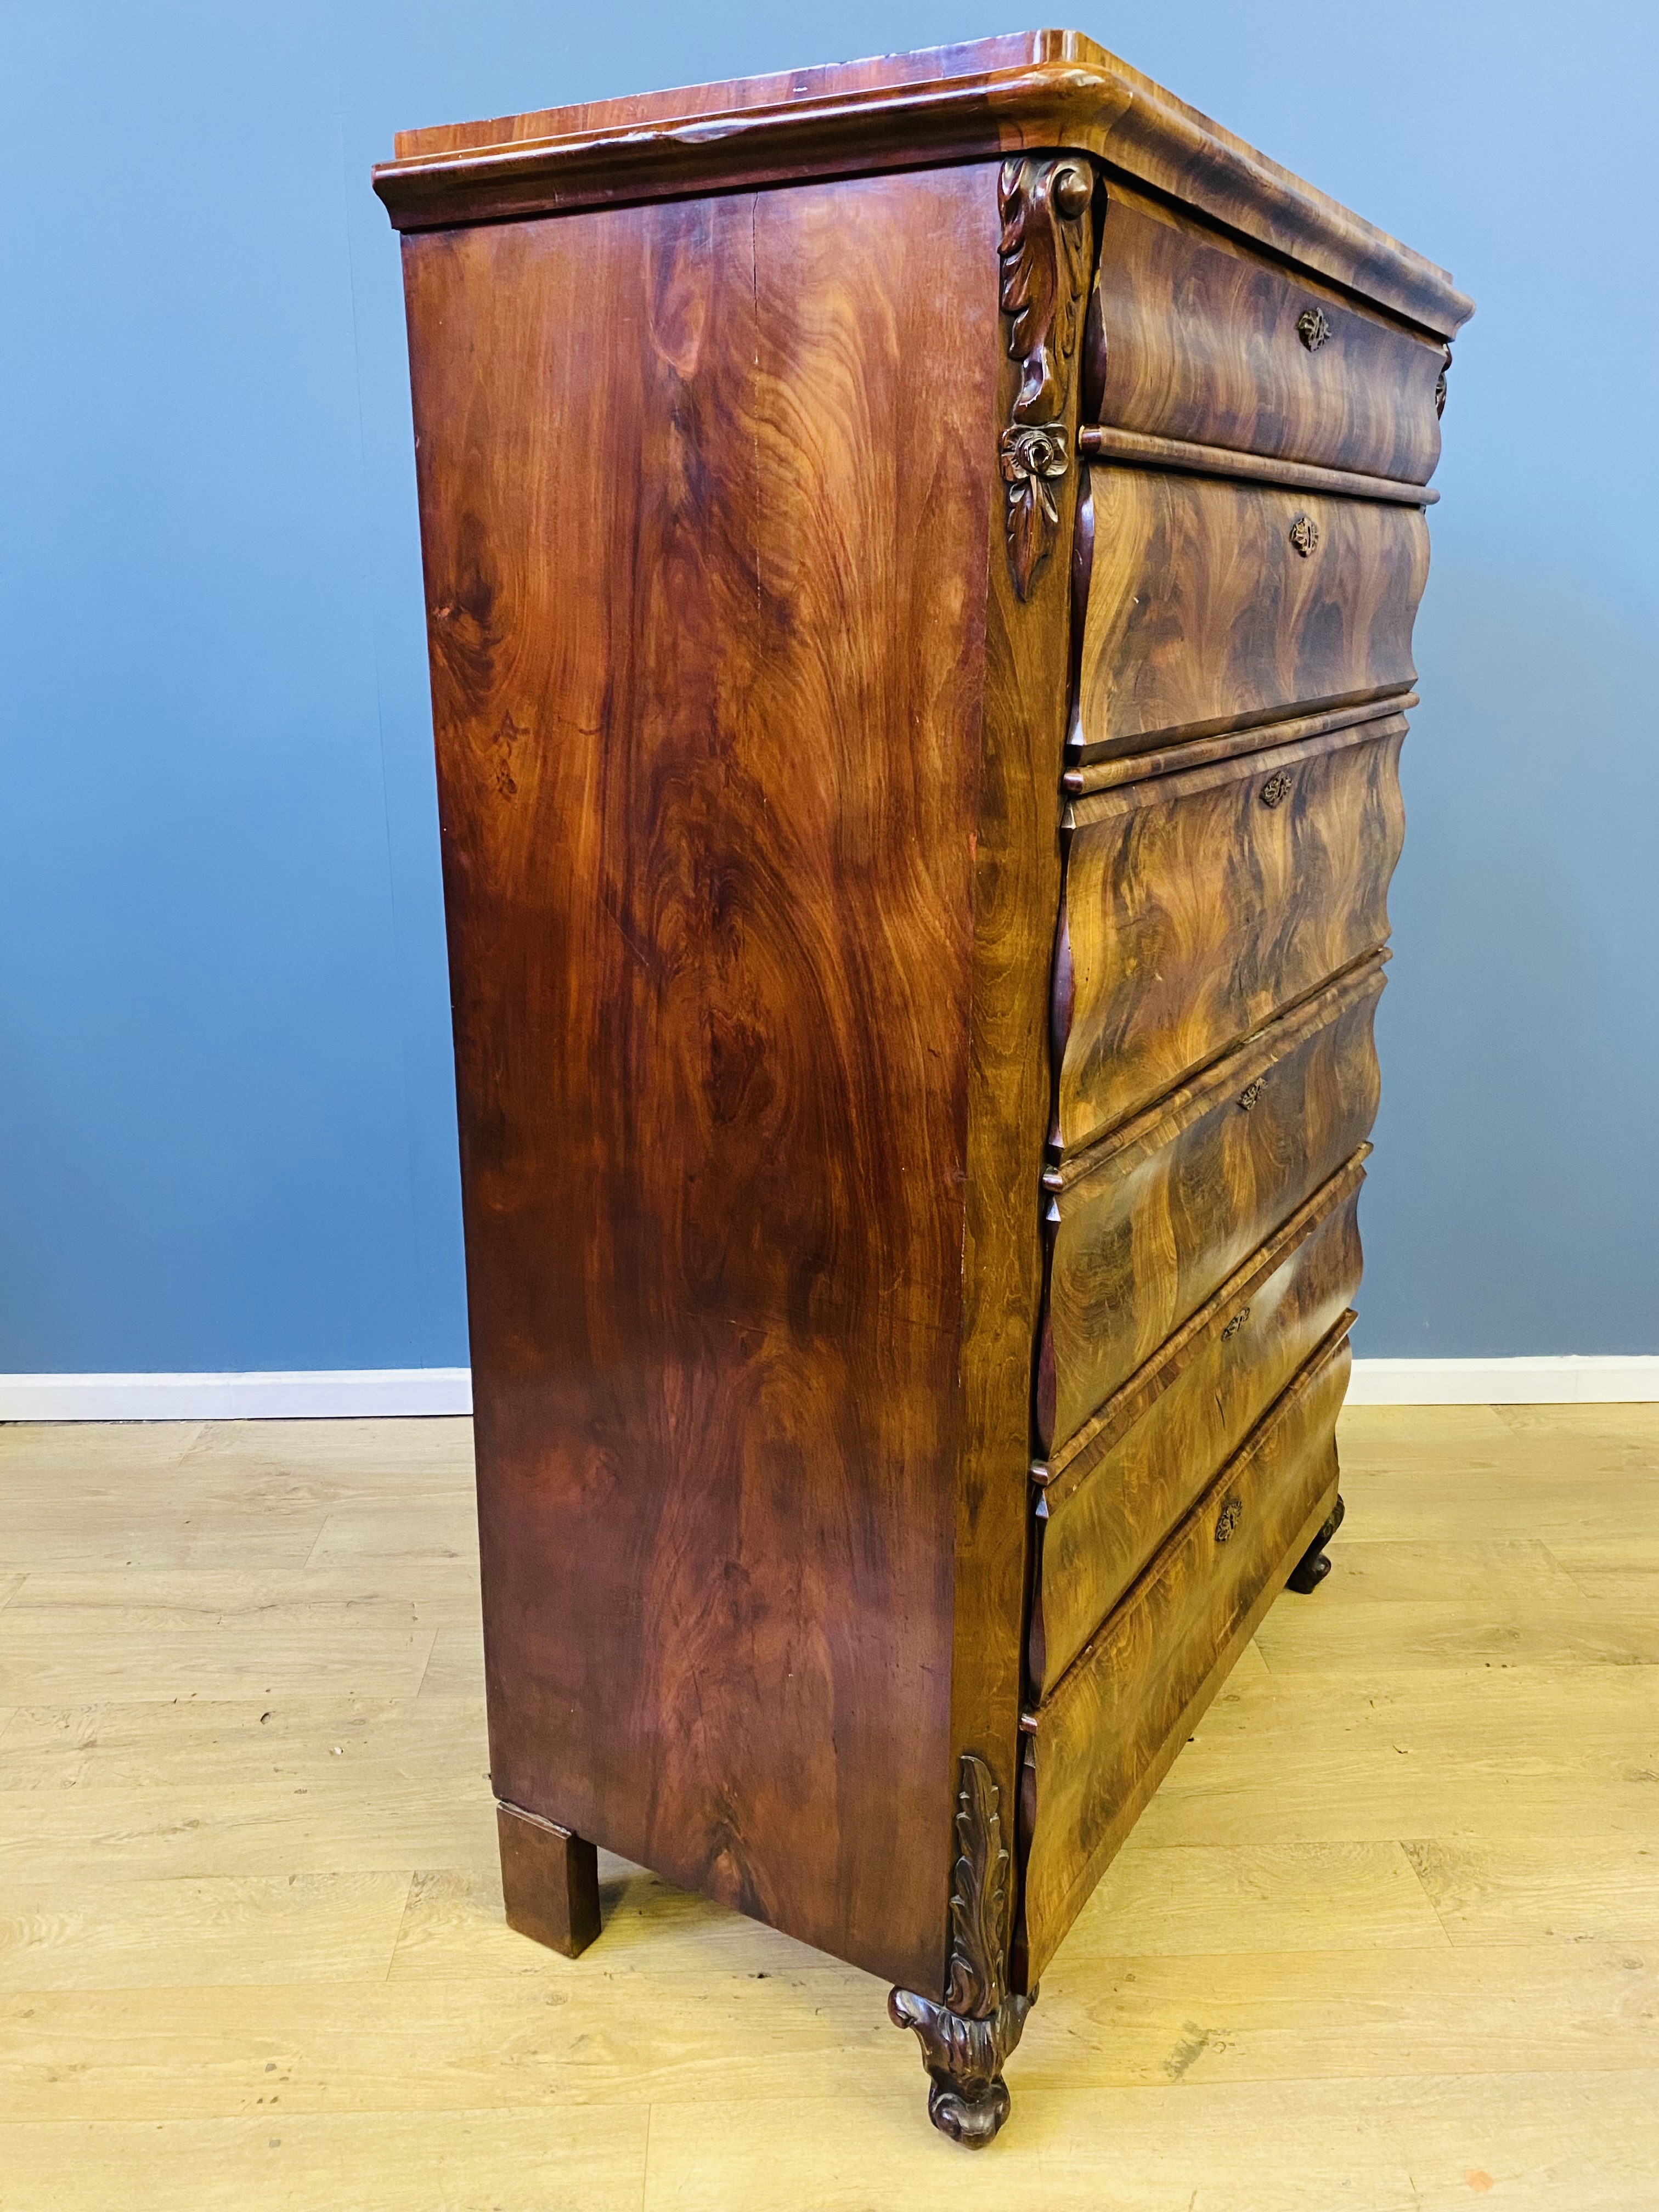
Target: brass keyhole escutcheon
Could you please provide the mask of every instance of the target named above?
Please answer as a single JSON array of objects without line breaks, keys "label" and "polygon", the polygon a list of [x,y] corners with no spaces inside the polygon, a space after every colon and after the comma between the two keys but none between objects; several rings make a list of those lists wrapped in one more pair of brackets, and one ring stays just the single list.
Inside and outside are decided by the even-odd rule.
[{"label": "brass keyhole escutcheon", "polygon": [[1331,337],[1331,327],[1322,311],[1316,306],[1310,306],[1300,313],[1296,323],[1297,334],[1304,345],[1310,353],[1316,351]]},{"label": "brass keyhole escutcheon", "polygon": [[1221,1334],[1223,1341],[1231,1340],[1238,1333],[1249,1317],[1249,1309],[1248,1305],[1243,1308],[1230,1319],[1222,1330]]},{"label": "brass keyhole escutcheon", "polygon": [[1269,809],[1277,808],[1290,793],[1292,787],[1292,778],[1287,774],[1280,770],[1268,778],[1261,793],[1261,803]]},{"label": "brass keyhole escutcheon", "polygon": [[1310,557],[1319,544],[1319,532],[1317,526],[1311,517],[1304,513],[1296,515],[1289,530],[1289,542],[1299,556],[1304,558]]},{"label": "brass keyhole escutcheon", "polygon": [[1221,1508],[1215,1528],[1214,1539],[1217,1545],[1224,1545],[1237,1528],[1242,1515],[1242,1509],[1239,1499],[1235,1496],[1228,1498]]},{"label": "brass keyhole escutcheon", "polygon": [[1240,1109],[1247,1113],[1252,1110],[1261,1093],[1263,1079],[1257,1079],[1247,1086],[1240,1097],[1238,1103]]}]

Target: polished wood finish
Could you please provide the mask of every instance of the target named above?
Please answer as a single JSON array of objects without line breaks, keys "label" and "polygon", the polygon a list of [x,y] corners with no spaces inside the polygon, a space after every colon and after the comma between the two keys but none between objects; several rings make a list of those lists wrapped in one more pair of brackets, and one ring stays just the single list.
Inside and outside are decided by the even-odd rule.
[{"label": "polished wood finish", "polygon": [[1100,424],[1087,424],[1079,432],[1079,449],[1089,459],[1325,493],[1338,497],[1369,499],[1423,508],[1437,502],[1439,493],[1416,483],[1267,458],[1210,445],[1166,438]]},{"label": "polished wood finish", "polygon": [[[1079,757],[1129,752],[1309,709],[1360,702],[1408,689],[1416,678],[1410,649],[1412,623],[1427,574],[1428,538],[1421,514],[1410,508],[1192,476],[1096,464],[1091,468],[1095,537],[1078,707]],[[1300,553],[1291,534],[1305,521],[1317,532],[1312,554]]]},{"label": "polished wood finish", "polygon": [[[1291,717],[1204,738],[1188,739],[1142,754],[1093,760],[1067,768],[1061,775],[1061,787],[1070,796],[1078,796],[1127,783],[1202,767],[1276,745],[1289,744],[1381,718],[1377,703],[1368,702],[1357,706]],[[1405,692],[1389,699],[1389,712],[1401,713],[1418,703],[1416,693]]]},{"label": "polished wood finish", "polygon": [[399,228],[434,227],[824,175],[1066,149],[1089,155],[1447,339],[1473,312],[1445,272],[1311,188],[1078,33],[1044,30],[894,56],[398,134],[396,160],[376,169],[374,184]]},{"label": "polished wood finish", "polygon": [[1228,761],[1080,798],[1066,810],[1068,848],[1064,921],[1069,952],[1069,984],[1055,1033],[1063,1042],[1058,1079],[1057,1144],[1069,1152],[1093,1142],[1306,994],[1387,940],[1387,890],[1404,835],[1396,766],[1405,720],[1393,716]]},{"label": "polished wood finish", "polygon": [[936,2125],[971,2147],[996,2135],[1037,1971],[1265,1606],[1324,1526],[1358,1255],[1353,1212],[1378,1084],[1371,1035],[1401,823],[1397,779],[1446,343],[1468,309],[1445,277],[1071,33],[1046,33],[407,136],[375,182],[404,237],[456,1041],[491,1746],[511,1921],[574,1950],[593,1929],[592,1849],[610,1849],[895,1982],[890,2015],[919,2036]]},{"label": "polished wood finish", "polygon": [[1345,1322],[1205,1492],[1123,1606],[1031,1716],[1022,1805],[1030,1829],[1016,1978],[1033,1984],[1272,1600],[1334,1505],[1338,1474],[1334,1428],[1351,1364]]},{"label": "polished wood finish", "polygon": [[1351,1157],[1365,1139],[1378,1106],[1380,1082],[1373,1036],[1375,1009],[1384,980],[1376,958],[1324,990],[1099,1145],[1050,1171],[1048,1207],[1048,1289],[1038,1351],[1035,1417],[1038,1443],[1048,1463],[1127,1379]]},{"label": "polished wood finish", "polygon": [[594,1844],[513,1806],[497,1804],[497,1825],[505,1913],[507,1924],[520,1933],[568,1957],[575,1958],[599,1936],[600,1925],[597,1852]]},{"label": "polished wood finish", "polygon": [[1423,486],[1432,473],[1441,448],[1434,389],[1445,357],[1443,343],[1381,315],[1308,275],[1244,248],[1146,195],[1122,186],[1113,191],[1090,327],[1089,396],[1092,417],[1121,430],[1231,450],[1238,457],[1269,456]]},{"label": "polished wood finish", "polygon": [[[970,435],[989,419],[998,367],[995,205],[981,172],[947,172],[416,236],[408,267],[459,1093],[497,1795],[914,1987],[937,1974],[945,1942],[953,1755],[948,1738],[958,1442],[978,759],[991,482]],[[894,1823],[919,1846],[896,1869],[886,1837]]]},{"label": "polished wood finish", "polygon": [[1086,1451],[1075,1452],[1039,1497],[1028,1664],[1030,1693],[1037,1698],[1060,1678],[1207,1484],[1239,1436],[1248,1431],[1341,1319],[1359,1285],[1360,1254],[1356,1212],[1363,1170],[1357,1158],[1327,1185],[1191,1317],[1103,1409]]}]

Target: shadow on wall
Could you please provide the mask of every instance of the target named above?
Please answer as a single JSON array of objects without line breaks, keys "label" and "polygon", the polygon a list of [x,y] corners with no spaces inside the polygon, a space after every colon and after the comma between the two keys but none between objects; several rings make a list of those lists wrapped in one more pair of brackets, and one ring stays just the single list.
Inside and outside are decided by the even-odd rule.
[{"label": "shadow on wall", "polygon": [[1384,1082],[1366,1210],[1366,1283],[1357,1349],[1362,1356],[1478,1356],[1522,1352],[1640,1353],[1659,1350],[1659,1240],[1632,1228],[1659,1218],[1654,1102],[1659,1097],[1659,871],[1653,849],[1659,812],[1658,711],[1651,646],[1640,611],[1589,599],[1581,575],[1553,586],[1437,558],[1417,629],[1423,696],[1403,757],[1408,835],[1390,900],[1398,952],[1377,1022]]}]

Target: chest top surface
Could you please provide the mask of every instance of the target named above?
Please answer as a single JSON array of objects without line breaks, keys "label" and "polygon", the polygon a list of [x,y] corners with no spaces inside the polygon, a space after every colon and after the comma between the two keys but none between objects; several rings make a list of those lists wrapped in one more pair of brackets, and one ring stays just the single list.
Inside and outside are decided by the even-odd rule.
[{"label": "chest top surface", "polygon": [[1452,337],[1473,309],[1445,271],[1293,175],[1078,32],[1044,29],[873,58],[398,133],[395,159],[375,171],[374,185],[399,229],[413,230],[1016,154],[1029,148],[1075,149],[1442,337]]}]

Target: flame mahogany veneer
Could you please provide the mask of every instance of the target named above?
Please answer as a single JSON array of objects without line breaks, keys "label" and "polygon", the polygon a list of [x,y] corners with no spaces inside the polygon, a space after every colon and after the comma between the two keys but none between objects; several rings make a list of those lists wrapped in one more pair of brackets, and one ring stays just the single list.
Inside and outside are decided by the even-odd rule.
[{"label": "flame mahogany veneer", "polygon": [[1401,824],[1396,769],[1449,341],[1470,309],[1446,276],[1073,33],[1049,33],[404,135],[374,183],[403,235],[459,1104],[491,1752],[509,1919],[574,1956],[598,1931],[597,1844],[891,1979],[891,2016],[920,2036],[936,2124],[969,2146],[989,2141],[1009,2109],[1002,2069],[1064,1930],[1278,1589],[1314,1580],[1336,1509],[1335,1422],[1359,1260],[1353,1209],[1377,1090],[1371,1030]]}]

